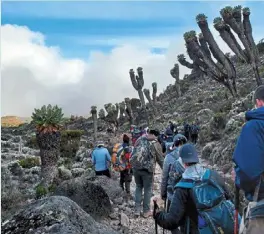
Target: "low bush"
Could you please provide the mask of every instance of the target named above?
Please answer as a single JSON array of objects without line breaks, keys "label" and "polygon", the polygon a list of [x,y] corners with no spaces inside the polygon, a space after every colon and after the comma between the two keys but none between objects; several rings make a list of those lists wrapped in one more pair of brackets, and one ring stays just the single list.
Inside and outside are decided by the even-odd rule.
[{"label": "low bush", "polygon": [[217,129],[224,129],[226,124],[226,113],[220,112],[217,113],[216,112],[213,118],[213,123],[212,121],[213,127],[215,127]]},{"label": "low bush", "polygon": [[19,160],[19,163],[22,168],[31,168],[36,166],[40,166],[41,162],[40,164],[40,159],[37,157],[27,157],[27,158]]}]

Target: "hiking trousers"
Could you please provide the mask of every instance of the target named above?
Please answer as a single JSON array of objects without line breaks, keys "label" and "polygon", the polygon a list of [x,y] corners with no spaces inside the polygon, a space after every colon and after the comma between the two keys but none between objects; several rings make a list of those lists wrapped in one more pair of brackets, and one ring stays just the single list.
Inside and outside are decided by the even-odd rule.
[{"label": "hiking trousers", "polygon": [[[127,193],[130,193],[130,184],[132,180],[132,169],[126,169],[120,172],[120,185],[123,190],[126,190]],[[124,187],[125,184],[125,189]]]},{"label": "hiking trousers", "polygon": [[135,198],[135,207],[136,211],[140,211],[141,210],[142,194],[144,188],[143,207],[143,212],[146,213],[150,211],[150,202],[152,194],[152,193],[153,173],[146,170],[137,170],[133,169],[133,172],[135,180],[136,185]]},{"label": "hiking trousers", "polygon": [[192,143],[196,144],[197,143],[198,135],[199,134],[193,134],[192,133],[191,138]]},{"label": "hiking trousers", "polygon": [[95,171],[96,175],[99,176],[105,175],[106,176],[110,178],[111,178],[111,177],[109,169],[101,171]]}]

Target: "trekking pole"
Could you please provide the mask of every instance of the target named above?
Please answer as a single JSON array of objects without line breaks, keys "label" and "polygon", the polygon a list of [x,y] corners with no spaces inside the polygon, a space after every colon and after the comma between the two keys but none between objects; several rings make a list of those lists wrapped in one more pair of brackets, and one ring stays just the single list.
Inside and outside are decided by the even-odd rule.
[{"label": "trekking pole", "polygon": [[234,234],[238,234],[239,225],[238,221],[239,209],[239,188],[236,184],[235,186],[235,215],[234,230]]},{"label": "trekking pole", "polygon": [[[156,214],[156,210],[158,209],[158,206],[156,200],[153,200],[154,205],[153,214],[154,218]],[[158,234],[158,227],[156,219],[155,220],[155,233]]]},{"label": "trekking pole", "polygon": [[[167,211],[167,197],[164,202],[164,209],[166,213]],[[163,234],[165,234],[165,229],[163,227]]]}]

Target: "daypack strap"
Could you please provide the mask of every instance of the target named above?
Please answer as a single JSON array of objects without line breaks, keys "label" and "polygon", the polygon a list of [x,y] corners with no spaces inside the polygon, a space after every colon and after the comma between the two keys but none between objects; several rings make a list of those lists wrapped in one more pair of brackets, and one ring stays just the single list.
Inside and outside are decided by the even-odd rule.
[{"label": "daypack strap", "polygon": [[175,188],[189,188],[189,189],[194,187],[195,185],[195,181],[194,181],[190,179],[184,179],[180,180],[176,185]]},{"label": "daypack strap", "polygon": [[206,170],[202,178],[203,181],[209,180],[211,175],[211,170],[210,169],[206,169]]},{"label": "daypack strap", "polygon": [[261,184],[261,183],[264,179],[264,174],[261,174],[259,182],[254,192],[253,201],[256,202],[258,201],[259,192]]}]

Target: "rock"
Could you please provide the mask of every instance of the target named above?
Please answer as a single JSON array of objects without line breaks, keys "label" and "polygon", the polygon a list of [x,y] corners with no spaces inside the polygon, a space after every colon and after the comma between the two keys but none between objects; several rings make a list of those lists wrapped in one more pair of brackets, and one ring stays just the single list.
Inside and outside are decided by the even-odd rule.
[{"label": "rock", "polygon": [[119,213],[118,212],[114,212],[112,213],[108,216],[112,219],[117,220],[119,217]]},{"label": "rock", "polygon": [[204,124],[210,121],[213,116],[213,111],[209,109],[203,109],[199,111],[196,116],[197,116],[198,125],[199,124]]},{"label": "rock", "polygon": [[123,199],[124,198],[120,197],[113,200],[113,202],[114,204],[121,205],[123,204]]},{"label": "rock", "polygon": [[123,191],[120,186],[118,181],[112,179],[105,176],[95,176],[97,177],[93,177],[89,180],[93,183],[99,186],[101,186],[108,195],[110,199],[110,200],[114,201],[113,200],[120,197],[121,195],[123,198]]},{"label": "rock", "polygon": [[225,129],[225,131],[226,133],[233,132],[233,131],[238,129],[241,125],[239,122],[232,118],[227,122]]},{"label": "rock", "polygon": [[120,216],[120,220],[121,226],[125,227],[129,227],[129,223],[130,223],[128,216],[122,212],[121,212]]},{"label": "rock", "polygon": [[83,173],[84,175],[85,169],[81,168],[80,168],[74,168],[71,170],[72,176],[76,178],[76,177],[80,177]]},{"label": "rock", "polygon": [[215,143],[213,142],[209,142],[211,143],[205,144],[207,145],[203,147],[202,152],[202,158],[207,159],[211,158],[210,157],[210,153],[211,154],[215,145]]},{"label": "rock", "polygon": [[56,195],[65,196],[71,199],[77,203],[81,208],[89,214],[96,218],[99,217],[106,217],[112,212],[112,208],[108,194],[100,184],[96,184],[89,180],[91,178],[87,178],[83,176],[76,178],[72,179],[62,182],[56,189],[54,194]]},{"label": "rock", "polygon": [[17,162],[19,161],[16,161],[9,163],[8,166],[9,169],[13,175],[18,176],[22,176],[23,174],[23,170],[19,163]]},{"label": "rock", "polygon": [[64,179],[62,180],[67,180],[72,178],[72,174],[70,170],[64,167],[66,166],[63,165],[59,167],[58,168],[60,178]]},{"label": "rock", "polygon": [[76,203],[69,199],[65,197],[55,196],[45,198],[37,201],[26,206],[25,209],[20,211],[9,220],[2,223],[2,234],[19,234],[23,233],[34,234],[40,233],[51,234],[84,234],[82,233],[91,234],[117,234],[114,230],[102,224],[97,223],[92,217],[79,207]]}]

